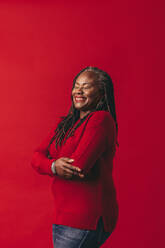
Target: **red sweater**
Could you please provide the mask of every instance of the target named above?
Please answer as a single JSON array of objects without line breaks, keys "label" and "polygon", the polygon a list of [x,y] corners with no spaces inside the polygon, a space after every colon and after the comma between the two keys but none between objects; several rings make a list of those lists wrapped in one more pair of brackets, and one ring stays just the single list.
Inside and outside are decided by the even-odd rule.
[{"label": "red sweater", "polygon": [[[96,111],[90,113],[86,119],[74,132],[73,136],[69,137],[66,142],[56,149],[55,146],[55,141],[49,146],[49,152],[52,158],[51,159],[47,158],[47,153],[46,149],[60,120],[45,139],[34,151],[31,163],[34,169],[35,169],[41,174],[46,174],[53,177],[52,190],[54,197],[54,216],[53,223],[70,226],[75,228],[95,230],[100,216],[104,217],[103,218],[105,232],[106,231],[112,232],[116,224],[118,213],[118,207],[116,199],[116,194],[113,182],[112,174],[113,160],[116,144],[116,128],[115,123],[111,115],[108,111]],[[53,174],[51,170],[51,163],[61,157],[67,157],[75,159],[71,164],[84,170],[85,178],[65,179]],[[74,126],[81,120],[78,119]]]}]

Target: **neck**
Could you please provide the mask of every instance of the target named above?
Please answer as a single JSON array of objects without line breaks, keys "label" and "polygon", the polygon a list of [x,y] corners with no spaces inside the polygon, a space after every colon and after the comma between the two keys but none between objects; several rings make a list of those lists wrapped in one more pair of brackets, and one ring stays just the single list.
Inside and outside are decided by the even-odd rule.
[{"label": "neck", "polygon": [[84,111],[86,112],[80,111],[80,119],[82,119],[88,114],[92,111],[90,110],[88,111]]}]

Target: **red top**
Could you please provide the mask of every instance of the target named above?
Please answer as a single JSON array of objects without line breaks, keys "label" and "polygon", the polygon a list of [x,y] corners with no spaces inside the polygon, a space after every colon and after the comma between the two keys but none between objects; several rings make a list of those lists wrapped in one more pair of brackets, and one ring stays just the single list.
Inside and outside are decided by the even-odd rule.
[{"label": "red top", "polygon": [[[85,120],[74,132],[73,136],[69,137],[66,142],[56,149],[54,140],[48,149],[52,159],[47,158],[47,151],[46,149],[60,120],[57,124],[50,132],[46,139],[35,149],[31,163],[34,169],[35,169],[41,174],[46,174],[53,177],[52,190],[54,197],[55,204],[54,207],[54,216],[53,223],[58,224],[65,225],[77,228],[84,229],[95,230],[97,226],[97,222],[100,216],[103,216],[104,227],[105,231],[112,232],[116,223],[118,215],[118,207],[116,199],[116,195],[112,176],[113,158],[115,153],[116,141],[116,128],[115,123],[110,113],[106,110],[91,112]],[[84,170],[85,176],[84,178],[66,179],[53,174],[51,170],[51,163],[61,157],[73,158],[75,160],[71,164]],[[81,120],[78,119],[74,126]]]}]

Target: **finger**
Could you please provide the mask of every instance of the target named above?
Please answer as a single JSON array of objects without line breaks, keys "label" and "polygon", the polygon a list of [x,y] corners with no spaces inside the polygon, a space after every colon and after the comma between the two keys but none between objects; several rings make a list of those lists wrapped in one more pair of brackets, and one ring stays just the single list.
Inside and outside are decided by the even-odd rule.
[{"label": "finger", "polygon": [[76,175],[75,176],[73,171],[68,173],[69,172],[64,171],[64,177],[70,179],[72,179],[76,176],[78,176],[78,174]]},{"label": "finger", "polygon": [[[63,161],[66,161],[68,163],[69,161],[69,163],[74,161],[75,160],[67,157],[62,157]],[[78,167],[70,165],[70,169],[71,167],[74,171],[74,169],[78,171],[80,171],[82,170]]]},{"label": "finger", "polygon": [[69,174],[65,174],[64,177],[64,178],[69,179],[71,179],[73,176]]},{"label": "finger", "polygon": [[83,174],[79,173],[79,175],[82,179],[83,178],[86,176]]},{"label": "finger", "polygon": [[67,163],[64,163],[64,166],[72,170],[76,171],[81,172],[81,169],[79,167],[73,166]]},{"label": "finger", "polygon": [[71,170],[70,168],[63,167],[64,173],[66,173],[72,175],[78,175],[78,171]]},{"label": "finger", "polygon": [[73,162],[75,160],[67,157],[62,157],[63,160],[67,162]]},{"label": "finger", "polygon": [[78,176],[82,178],[85,176],[83,173],[80,173],[76,171],[65,168],[64,170],[67,174],[68,173],[73,176]]},{"label": "finger", "polygon": [[85,176],[84,174],[75,172],[73,170],[70,174],[70,171],[69,173],[66,171],[64,171],[64,177],[67,179],[71,179],[75,177],[76,176],[82,178],[86,177]]},{"label": "finger", "polygon": [[[75,160],[70,158],[64,157],[62,157],[64,162],[65,161],[68,163],[70,163],[74,161]],[[81,169],[78,167],[74,166],[72,167],[78,168],[79,172]]]}]

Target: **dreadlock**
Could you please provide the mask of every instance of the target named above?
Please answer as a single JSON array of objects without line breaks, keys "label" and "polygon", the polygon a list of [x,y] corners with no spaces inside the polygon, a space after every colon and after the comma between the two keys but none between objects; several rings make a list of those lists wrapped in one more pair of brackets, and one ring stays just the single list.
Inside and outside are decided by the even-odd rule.
[{"label": "dreadlock", "polygon": [[[108,74],[104,71],[96,67],[88,66],[80,71],[75,77],[73,80],[73,84],[72,89],[73,90],[76,81],[79,76],[82,72],[88,71],[93,72],[96,76],[96,80],[99,84],[101,92],[103,93],[102,96],[96,106],[94,110],[95,111],[104,110],[108,110],[111,114],[114,120],[115,121],[117,134],[118,134],[118,126],[116,116],[115,105],[114,94],[114,90],[112,80]],[[67,115],[65,116],[61,116],[62,119],[58,125],[55,131],[55,135],[52,138],[48,146],[48,148],[55,139],[55,147],[57,148],[58,144],[60,147],[63,139],[65,143],[68,138],[73,135],[74,131],[84,122],[90,113],[88,114],[78,122],[76,126],[73,128],[74,125],[79,118],[80,116],[80,111],[75,108],[73,103],[72,94],[71,96],[72,104]],[[64,138],[67,132],[67,137],[65,139]],[[119,146],[118,140],[117,142],[117,146]]]}]

